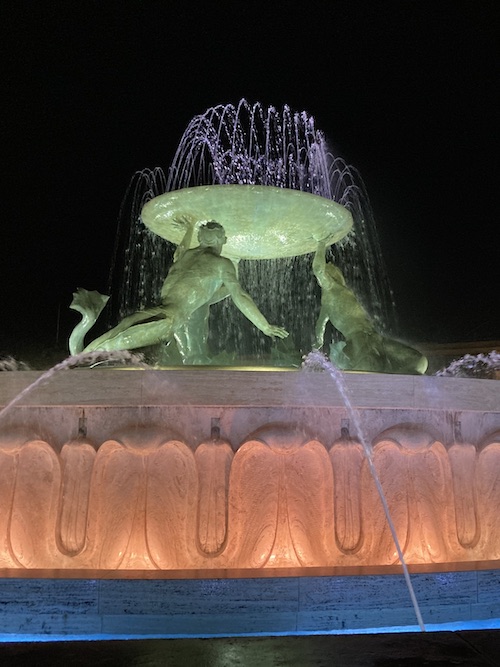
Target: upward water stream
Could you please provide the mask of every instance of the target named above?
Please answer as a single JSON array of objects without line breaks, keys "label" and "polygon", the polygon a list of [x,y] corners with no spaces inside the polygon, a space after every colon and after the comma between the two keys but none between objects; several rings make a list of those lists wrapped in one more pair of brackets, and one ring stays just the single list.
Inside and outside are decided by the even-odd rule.
[{"label": "upward water stream", "polygon": [[0,410],[0,420],[16,405],[22,401],[26,396],[38,388],[45,385],[59,372],[80,366],[89,365],[92,367],[103,362],[113,362],[125,364],[145,366],[140,355],[134,354],[127,351],[98,351],[94,352],[86,352],[76,355],[71,356],[62,361],[43,373],[32,383],[25,388]]},{"label": "upward water stream", "polygon": [[406,583],[421,632],[426,632],[418,602],[416,598],[406,562],[404,556],[381,483],[374,464],[371,448],[364,433],[359,413],[354,407],[342,372],[337,368],[320,352],[316,350],[307,355],[304,360],[304,368],[309,370],[320,369],[326,370],[334,381],[341,395],[348,413],[352,420],[359,440],[363,448],[370,472],[376,486],[387,521],[402,567]]}]

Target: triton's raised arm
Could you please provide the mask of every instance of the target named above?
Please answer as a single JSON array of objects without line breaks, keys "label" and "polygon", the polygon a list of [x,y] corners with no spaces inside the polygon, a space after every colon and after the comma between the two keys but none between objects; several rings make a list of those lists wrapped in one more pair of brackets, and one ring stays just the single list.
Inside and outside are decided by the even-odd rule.
[{"label": "triton's raised arm", "polygon": [[313,272],[319,283],[322,288],[327,280],[326,267],[326,260],[325,256],[327,245],[324,240],[318,242],[317,248],[314,257],[312,266]]},{"label": "triton's raised arm", "polygon": [[172,226],[176,226],[185,230],[184,236],[175,251],[173,261],[176,262],[184,255],[186,251],[190,248],[195,227],[195,220],[187,216],[181,216],[172,222]]}]

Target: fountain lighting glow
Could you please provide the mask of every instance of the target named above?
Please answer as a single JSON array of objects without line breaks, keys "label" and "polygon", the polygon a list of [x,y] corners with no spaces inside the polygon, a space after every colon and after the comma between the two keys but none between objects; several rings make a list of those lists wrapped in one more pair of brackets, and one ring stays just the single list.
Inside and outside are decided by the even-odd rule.
[{"label": "fountain lighting glow", "polygon": [[[381,572],[400,562],[359,436],[346,439],[342,434],[343,420],[349,420],[344,398],[326,373],[217,371],[113,371],[98,369],[62,371],[41,387],[37,372],[0,373],[0,401],[11,408],[2,417],[0,440],[0,493],[5,511],[0,522],[0,562],[7,568],[47,568],[63,570],[145,570],[205,572],[274,569],[306,572],[311,568],[371,568]],[[354,374],[345,376],[351,400],[359,414],[406,562],[415,565],[496,561],[500,556],[497,508],[500,498],[500,413],[495,381]],[[12,404],[14,398],[35,381],[37,388]]]},{"label": "fountain lighting glow", "polygon": [[[84,641],[138,640],[145,639],[182,639],[193,638],[193,634],[179,633],[154,633],[130,633],[126,634],[110,633],[80,634],[54,634],[48,635],[17,633],[7,634],[0,634],[0,643],[38,643]],[[276,632],[218,633],[198,633],[195,638],[204,639],[227,637],[268,637],[344,635],[393,634],[415,632],[420,632],[421,628],[417,625],[403,625],[399,626],[388,626],[316,631]],[[426,625],[428,632],[454,632],[472,630],[495,630],[500,629],[500,617],[475,621],[461,621]]]}]

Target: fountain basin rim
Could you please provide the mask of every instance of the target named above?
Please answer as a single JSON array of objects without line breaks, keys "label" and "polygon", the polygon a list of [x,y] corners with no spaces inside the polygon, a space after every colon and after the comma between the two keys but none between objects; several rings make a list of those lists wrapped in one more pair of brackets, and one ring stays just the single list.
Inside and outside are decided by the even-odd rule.
[{"label": "fountain basin rim", "polygon": [[[0,568],[0,578],[5,579],[110,579],[133,580],[230,579],[264,579],[296,577],[324,577],[345,576],[398,575],[402,573],[402,565],[397,563],[389,565],[311,566],[271,568],[242,568],[156,569],[75,569],[65,568],[51,569],[29,568]],[[452,561],[436,563],[408,563],[408,571],[413,574],[483,571],[500,569],[500,560],[472,560],[470,561]]]},{"label": "fountain basin rim", "polygon": [[[139,405],[162,406],[199,406],[310,407],[341,407],[345,404],[334,381],[327,372],[273,370],[261,372],[249,369],[241,372],[227,367],[220,371],[197,367],[196,371],[179,368],[170,370],[121,368],[122,373],[113,373],[113,368],[80,369],[78,373],[62,371],[29,393],[13,407],[21,409],[25,406],[44,406],[61,407],[66,405],[94,407]],[[479,379],[349,373],[343,373],[353,405],[361,409],[403,409],[440,411],[444,410],[500,413],[500,382]],[[42,372],[28,371],[14,371],[0,374],[0,406],[6,406],[18,395],[42,376]],[[145,375],[134,370],[149,370]]]},{"label": "fountain basin rim", "polygon": [[[256,365],[242,365],[238,366],[222,365],[172,365],[168,366],[130,365],[123,365],[107,366],[98,364],[94,366],[75,366],[70,368],[64,369],[65,373],[73,371],[164,371],[210,372],[212,371],[219,372],[298,372],[319,373],[324,374],[328,372],[325,369],[309,370],[304,371],[303,366],[278,366]],[[386,373],[382,374],[371,371],[341,370],[341,374],[354,375],[361,375],[370,376],[377,375],[405,377],[423,377],[416,375],[406,375],[399,373]],[[27,370],[9,371],[9,375],[20,375],[24,373],[37,373],[42,374],[50,370],[28,369]],[[479,379],[477,378],[457,378],[460,379]]]},{"label": "fountain basin rim", "polygon": [[252,371],[259,372],[287,372],[300,371],[301,367],[283,366],[278,367],[254,365],[243,366],[191,365],[161,366],[104,366],[102,365],[94,367],[75,367],[67,370],[74,371],[74,370],[83,371],[95,371],[96,369],[110,371],[185,371],[189,372],[204,371],[219,371],[226,372],[230,371],[241,372],[248,372]]}]

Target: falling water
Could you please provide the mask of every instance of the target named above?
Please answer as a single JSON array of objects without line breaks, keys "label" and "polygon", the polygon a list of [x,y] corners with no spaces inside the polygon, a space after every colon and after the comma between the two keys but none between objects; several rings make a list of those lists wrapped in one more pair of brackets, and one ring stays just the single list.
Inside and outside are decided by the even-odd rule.
[{"label": "falling water", "polygon": [[349,392],[342,372],[327,359],[321,352],[314,350],[305,357],[303,367],[307,370],[314,370],[319,369],[326,370],[331,376],[339,390],[348,413],[355,427],[358,438],[363,448],[370,472],[376,486],[398,555],[402,566],[403,572],[410,596],[421,632],[426,630],[424,625],[419,605],[417,601],[404,556],[390,512],[386,498],[374,464],[371,448],[365,435],[359,414],[352,404]]},{"label": "falling water", "polygon": [[[354,231],[329,251],[330,257],[340,268],[380,328],[391,328],[394,324],[393,303],[370,205],[362,180],[356,170],[329,151],[324,134],[316,128],[314,118],[305,112],[295,112],[285,105],[281,110],[241,100],[238,105],[218,105],[193,118],[183,134],[167,174],[160,168],[135,173],[125,196],[110,281],[110,292],[120,294],[111,304],[115,319],[157,302],[161,286],[173,258],[173,245],[149,232],[140,221],[140,211],[146,202],[164,192],[201,185],[222,184],[245,184],[268,185],[308,192],[337,201],[351,211],[354,221]],[[269,321],[286,326],[297,348],[306,351],[311,350],[313,326],[319,307],[319,289],[311,272],[312,254],[282,260],[241,261],[239,267],[240,282],[251,294]],[[265,353],[271,344],[241,316],[231,302],[212,307],[211,336],[215,351],[235,349],[240,356],[249,350]]]}]

